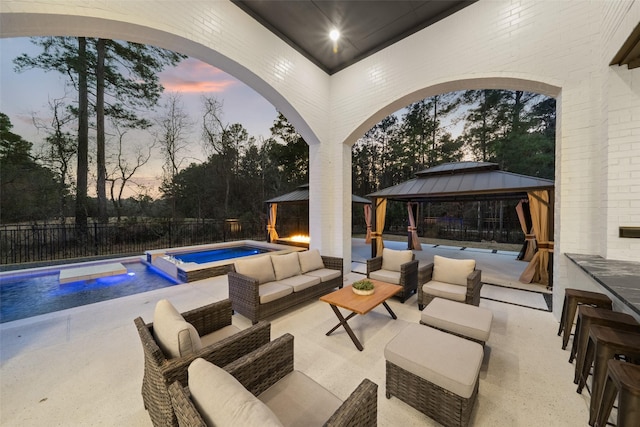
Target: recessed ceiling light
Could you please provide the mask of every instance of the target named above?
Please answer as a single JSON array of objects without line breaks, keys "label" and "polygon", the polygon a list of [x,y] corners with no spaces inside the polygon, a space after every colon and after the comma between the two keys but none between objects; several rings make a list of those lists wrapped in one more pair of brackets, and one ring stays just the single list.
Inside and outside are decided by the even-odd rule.
[{"label": "recessed ceiling light", "polygon": [[332,41],[336,41],[338,40],[340,36],[340,32],[336,29],[332,29],[329,35],[329,36]]}]

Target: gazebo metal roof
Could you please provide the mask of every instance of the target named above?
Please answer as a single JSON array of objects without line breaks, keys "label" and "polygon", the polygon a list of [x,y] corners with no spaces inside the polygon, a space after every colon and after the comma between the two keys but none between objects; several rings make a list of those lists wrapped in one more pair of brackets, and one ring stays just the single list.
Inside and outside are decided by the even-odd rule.
[{"label": "gazebo metal roof", "polygon": [[391,200],[418,201],[447,201],[501,199],[526,197],[527,192],[537,190],[553,190],[555,181],[547,179],[513,173],[500,170],[498,164],[485,162],[456,162],[442,164],[416,173],[416,178],[407,181],[367,195],[370,198],[386,198]]},{"label": "gazebo metal roof", "polygon": [[[265,201],[265,203],[294,203],[309,202],[309,184],[303,184],[293,191],[285,194]],[[356,195],[352,195],[352,202],[362,204],[369,204],[372,202],[365,198]]]}]

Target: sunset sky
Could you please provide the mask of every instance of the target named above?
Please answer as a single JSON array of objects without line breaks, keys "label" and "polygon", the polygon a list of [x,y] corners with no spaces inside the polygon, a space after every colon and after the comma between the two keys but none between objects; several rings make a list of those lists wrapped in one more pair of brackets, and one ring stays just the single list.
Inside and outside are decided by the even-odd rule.
[{"label": "sunset sky", "polygon": [[[207,158],[200,143],[201,95],[213,95],[223,102],[223,120],[228,123],[240,123],[246,128],[249,134],[257,139],[270,137],[270,128],[277,116],[275,108],[260,95],[240,81],[214,67],[193,58],[189,58],[173,68],[162,71],[160,78],[166,93],[176,92],[181,93],[185,111],[194,123],[189,156],[195,161],[201,161]],[[46,119],[50,114],[48,99],[60,98],[65,95],[65,81],[59,73],[30,70],[20,73],[14,71],[13,59],[23,53],[35,56],[41,52],[41,48],[32,44],[29,38],[0,39],[0,111],[9,116],[14,127],[12,131],[33,143],[36,148],[42,144],[44,136],[33,124],[33,115]],[[153,185],[161,172],[161,156],[159,152],[154,156],[156,160],[148,165],[138,176],[140,183]],[[70,99],[75,95],[67,88],[67,94]],[[139,139],[150,138],[150,136],[140,134]],[[151,114],[151,118],[157,117],[159,113]]]}]

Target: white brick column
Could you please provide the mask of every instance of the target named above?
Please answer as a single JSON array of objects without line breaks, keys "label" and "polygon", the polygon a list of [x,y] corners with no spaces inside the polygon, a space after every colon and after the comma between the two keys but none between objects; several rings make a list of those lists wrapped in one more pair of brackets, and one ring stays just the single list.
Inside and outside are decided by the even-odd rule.
[{"label": "white brick column", "polygon": [[319,144],[311,144],[309,152],[310,165],[309,170],[310,198],[309,203],[309,227],[311,242],[310,248],[319,248],[323,255],[343,257],[345,274],[351,270],[351,217],[352,213],[351,196],[351,147],[340,142],[326,141]]}]

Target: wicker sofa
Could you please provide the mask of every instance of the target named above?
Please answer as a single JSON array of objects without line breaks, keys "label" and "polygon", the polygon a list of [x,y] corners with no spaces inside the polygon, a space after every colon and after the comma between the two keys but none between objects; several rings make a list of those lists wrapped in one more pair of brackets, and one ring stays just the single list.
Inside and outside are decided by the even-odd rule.
[{"label": "wicker sofa", "polygon": [[[178,426],[171,402],[168,390],[169,385],[176,381],[187,386],[187,370],[192,361],[199,357],[223,367],[241,356],[251,352],[270,341],[270,323],[262,322],[240,331],[231,324],[232,318],[231,301],[227,299],[179,314],[193,327],[175,328],[176,338],[180,333],[189,335],[189,339],[182,341],[201,341],[202,348],[191,348],[191,352],[186,352],[183,344],[183,355],[171,355],[167,348],[156,340],[157,331],[153,323],[146,324],[142,318],[138,317],[134,320],[142,345],[144,356],[144,373],[142,385],[142,395],[145,408],[148,412],[154,426]],[[164,301],[160,301],[156,306],[154,321],[159,321],[156,316]],[[190,336],[194,329],[199,338]]]},{"label": "wicker sofa", "polygon": [[312,300],[343,286],[343,258],[321,256],[317,249],[308,251],[296,252],[280,255],[268,255],[247,259],[239,259],[234,264],[234,270],[228,273],[229,298],[232,303],[233,310],[251,320],[254,324],[274,314],[306,301]]},{"label": "wicker sofa", "polygon": [[365,378],[344,402],[304,373],[294,370],[293,335],[286,334],[221,369],[198,359],[189,368],[189,390],[177,382],[168,387],[176,415],[181,427],[203,427],[207,425],[239,425],[284,426],[297,425],[320,426],[377,426],[377,385]]},{"label": "wicker sofa", "polygon": [[475,260],[463,260],[447,258],[435,255],[434,262],[424,267],[423,273],[426,283],[418,285],[418,306],[419,310],[423,310],[434,298],[438,297],[473,305],[478,306],[480,301],[480,294],[482,286],[481,275],[481,270],[477,270]]}]

